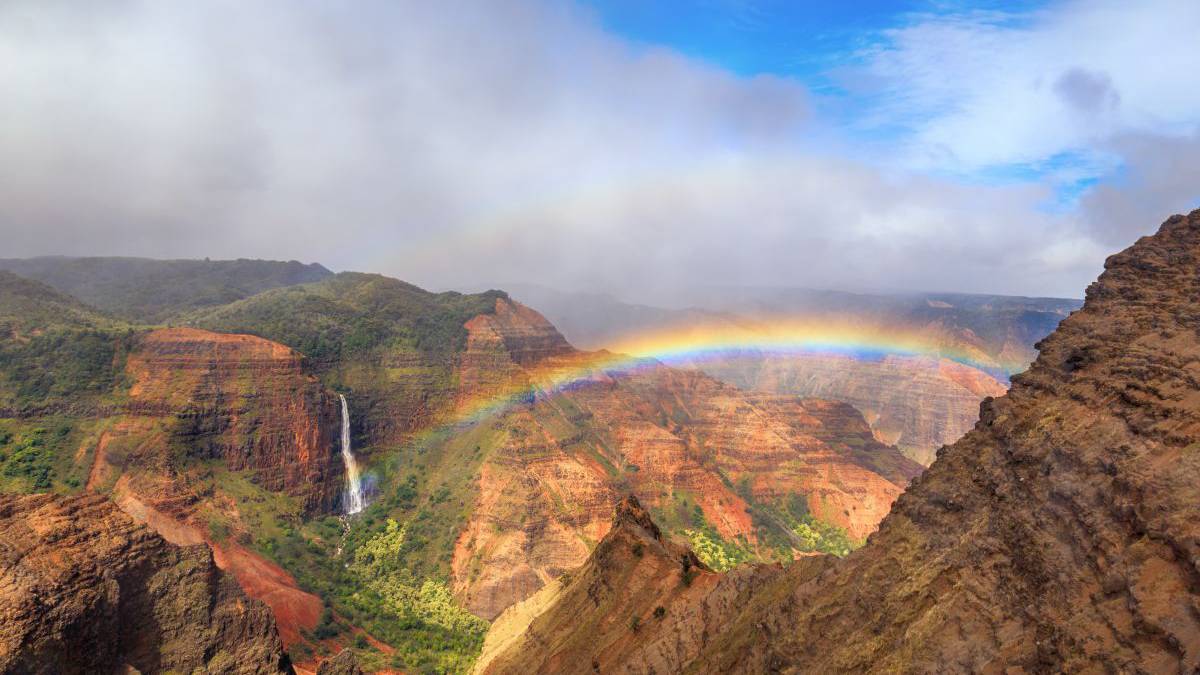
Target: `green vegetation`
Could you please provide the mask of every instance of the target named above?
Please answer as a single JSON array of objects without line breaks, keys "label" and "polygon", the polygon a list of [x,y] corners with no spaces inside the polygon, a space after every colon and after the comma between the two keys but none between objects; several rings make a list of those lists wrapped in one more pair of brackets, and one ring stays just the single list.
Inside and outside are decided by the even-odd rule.
[{"label": "green vegetation", "polygon": [[384,610],[393,614],[400,623],[407,626],[418,624],[440,627],[467,640],[481,640],[488,627],[487,622],[475,617],[456,605],[445,583],[429,579],[417,580],[404,565],[404,552],[407,528],[388,518],[384,530],[367,541],[354,552],[354,560],[349,569],[363,583],[366,593],[375,593],[381,598]]},{"label": "green vegetation", "polygon": [[496,299],[504,296],[499,290],[471,296],[452,292],[435,294],[398,280],[378,275],[342,273],[319,282],[277,289],[225,306],[189,315],[186,320],[189,324],[213,330],[254,334],[286,344],[318,360],[336,360],[367,353],[377,349],[408,349],[427,354],[460,351],[465,344],[466,332],[462,324],[476,315],[493,311]]},{"label": "green vegetation", "polygon": [[857,542],[849,538],[845,530],[816,519],[809,515],[804,517],[793,525],[793,531],[802,542],[799,550],[806,552],[820,552],[843,557],[847,555],[853,550],[861,546],[861,542]]},{"label": "green vegetation", "polygon": [[706,520],[702,508],[688,492],[679,490],[673,493],[666,506],[662,508],[651,509],[654,520],[664,531],[682,536],[699,559],[710,568],[719,571],[725,571],[745,562],[761,559],[744,541],[732,542],[722,538],[714,526]]},{"label": "green vegetation", "polygon": [[93,405],[113,393],[114,387],[123,384],[124,357],[129,336],[91,329],[58,329],[35,335],[24,341],[0,341],[0,404],[6,403],[17,409],[73,408],[78,409],[89,404]]},{"label": "green vegetation", "polygon": [[286,262],[242,259],[221,261],[197,260],[157,260],[138,258],[104,257],[76,258],[45,257],[41,258],[0,260],[0,268],[45,284],[122,318],[145,323],[160,323],[189,310],[230,303],[273,288],[317,281],[330,276],[331,272],[318,264],[307,265],[294,261]]},{"label": "green vegetation", "polygon": [[717,571],[726,571],[742,563],[751,561],[755,558],[754,554],[748,549],[725,540],[711,526],[705,525],[700,527],[683,531],[697,557],[709,567]]},{"label": "green vegetation", "polygon": [[861,546],[863,542],[852,540],[844,529],[817,519],[809,512],[807,500],[803,495],[792,494],[785,502],[782,512],[783,517],[799,540],[799,550],[806,552],[817,552],[831,554],[841,557]]},{"label": "green vegetation", "polygon": [[769,547],[775,549],[783,560],[790,559],[792,550],[807,553],[824,553],[842,557],[861,546],[863,542],[852,539],[844,529],[822,521],[809,512],[806,496],[793,493],[786,499],[773,504],[756,503],[751,505],[750,513],[755,523],[760,540]]},{"label": "green vegetation", "polygon": [[79,410],[95,406],[122,383],[123,358],[126,345],[133,336],[129,328],[97,313],[76,300],[42,284],[0,271],[0,409],[7,408],[16,412],[56,410]]},{"label": "green vegetation", "polygon": [[70,492],[79,490],[86,480],[85,469],[75,464],[74,455],[85,433],[69,418],[52,417],[29,421],[25,420],[0,419],[0,492],[40,492],[51,491]]},{"label": "green vegetation", "polygon": [[379,480],[380,492],[373,504],[346,524],[335,515],[304,521],[293,499],[262,490],[241,474],[213,467],[219,488],[236,499],[241,520],[253,533],[252,545],[293,574],[301,587],[322,597],[329,607],[311,637],[322,640],[339,635],[352,625],[395,648],[394,655],[383,655],[367,645],[360,650],[361,663],[418,672],[466,672],[479,652],[488,624],[461,609],[448,588],[452,548],[475,500],[477,485],[472,479],[485,455],[507,439],[505,428],[494,421],[433,435],[401,448],[375,454],[379,459],[366,470]]}]

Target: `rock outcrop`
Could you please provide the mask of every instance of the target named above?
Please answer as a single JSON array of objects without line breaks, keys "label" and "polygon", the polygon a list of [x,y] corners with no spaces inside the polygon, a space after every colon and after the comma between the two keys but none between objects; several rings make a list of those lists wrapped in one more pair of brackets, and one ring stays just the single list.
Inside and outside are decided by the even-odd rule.
[{"label": "rock outcrop", "polygon": [[344,649],[335,656],[322,662],[317,671],[317,675],[363,675],[364,672],[358,663],[352,651]]},{"label": "rock outcrop", "polygon": [[[736,591],[741,572],[717,579],[702,598],[677,595],[673,588],[641,588],[637,603],[662,605],[664,616],[688,616],[682,624],[657,624],[642,617],[637,629],[602,622],[612,602],[592,601],[589,591],[615,582],[647,562],[623,560],[584,587],[569,585],[483,666],[486,672],[591,672],[598,663],[605,672],[1195,672],[1200,664],[1200,437],[1200,212],[1169,218],[1157,234],[1108,259],[1105,273],[1088,290],[1085,305],[1040,344],[1041,354],[1028,372],[1015,378],[1007,396],[985,401],[980,422],[963,439],[940,452],[934,464],[901,496],[866,546],[842,560],[821,557],[802,559],[741,594]],[[730,598],[735,607],[713,612],[709,607]]]},{"label": "rock outcrop", "polygon": [[521,366],[532,366],[550,357],[570,355],[575,351],[557,329],[539,313],[517,302],[499,297],[495,303],[495,311],[490,314],[481,314],[465,324],[471,339],[477,341],[499,341],[513,362]]},{"label": "rock outcrop", "polygon": [[207,546],[176,547],[132,520],[102,496],[0,495],[0,672],[11,673],[289,673],[291,669],[268,607],[245,596],[234,580],[217,569]]},{"label": "rock outcrop", "polygon": [[[474,672],[517,673],[532,665],[537,672],[621,672],[625,650],[642,650],[648,655],[638,662],[634,672],[677,672],[679,663],[670,651],[697,651],[702,644],[700,626],[714,627],[731,618],[754,589],[777,576],[783,569],[777,566],[741,567],[723,575],[706,568],[691,551],[667,540],[635,497],[626,497],[617,506],[611,530],[582,566],[565,574],[532,597],[506,610],[493,624]],[[678,646],[652,636],[665,635],[686,643]]]}]

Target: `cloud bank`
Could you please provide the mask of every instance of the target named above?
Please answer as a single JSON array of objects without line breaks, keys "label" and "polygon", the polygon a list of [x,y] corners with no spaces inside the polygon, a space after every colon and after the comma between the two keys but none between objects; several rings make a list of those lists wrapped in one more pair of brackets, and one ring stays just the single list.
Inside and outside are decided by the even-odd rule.
[{"label": "cloud bank", "polygon": [[[1159,222],[1195,186],[1165,166],[1159,143],[1194,130],[1194,91],[1155,106],[1159,90],[1095,57],[1038,63],[1036,52],[1004,66],[1036,83],[1038,107],[1004,106],[973,83],[996,64],[974,42],[998,45],[1009,31],[1100,30],[1054,14],[1017,28],[986,18],[921,19],[885,36],[855,65],[856,76],[891,102],[872,113],[901,120],[912,130],[872,157],[815,112],[813,96],[799,82],[774,76],[742,77],[667,50],[632,45],[605,32],[587,11],[557,2],[418,3],[289,1],[174,3],[128,0],[88,3],[19,0],[0,5],[0,222],[5,255],[70,254],[295,258],[339,268],[378,271],[438,289],[517,281],[609,291],[637,299],[649,287],[702,284],[745,284],[1079,295],[1108,251]],[[980,182],[931,164],[977,167],[1008,162],[1037,162],[1065,152],[1088,155],[1092,164],[1128,164],[1126,184],[1104,185],[1084,195],[1076,209],[1053,209],[1054,181]],[[961,65],[939,83],[933,64],[954,59]],[[1175,144],[1175,161],[1194,168],[1196,155]],[[1057,116],[1042,124],[1021,121],[1052,108]],[[1127,52],[1154,38],[1149,35],[1113,50]],[[1191,55],[1175,44],[1168,57],[1191,60]],[[1147,78],[1178,84],[1180,72]],[[1048,43],[1051,37],[1025,36],[1029,45]]]}]

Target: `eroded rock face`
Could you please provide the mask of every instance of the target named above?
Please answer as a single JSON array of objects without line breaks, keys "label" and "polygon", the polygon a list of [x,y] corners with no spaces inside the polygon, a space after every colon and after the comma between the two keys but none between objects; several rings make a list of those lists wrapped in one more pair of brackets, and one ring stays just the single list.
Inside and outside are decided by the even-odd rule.
[{"label": "eroded rock face", "polygon": [[231,471],[253,470],[254,480],[267,489],[289,493],[299,498],[308,513],[334,511],[343,489],[343,469],[338,453],[340,422],[338,401],[304,370],[300,354],[282,345],[255,336],[222,334],[188,328],[154,330],[142,338],[127,359],[127,372],[133,382],[129,395],[128,413],[101,440],[89,487],[95,489],[107,488],[125,470],[153,469],[153,475],[142,485],[145,496],[163,507],[161,499],[176,499],[187,490],[149,487],[151,482],[169,480],[177,468],[173,454],[178,447],[191,459],[220,459]]},{"label": "eroded rock face", "polygon": [[984,398],[1002,396],[1006,390],[1005,385],[984,371],[943,358],[890,355],[878,359],[864,360],[842,355],[800,354],[738,357],[702,364],[704,369],[719,378],[747,389],[838,400],[852,404],[863,413],[879,441],[896,446],[912,459],[926,466],[932,463],[937,449],[958,439],[973,427],[978,418],[979,404]]},{"label": "eroded rock face", "polygon": [[[605,605],[587,600],[589,587],[601,587],[645,563],[626,560],[585,587],[568,586],[489,659],[487,672],[586,672],[598,660],[606,671],[779,672],[1194,672],[1200,665],[1200,453],[1200,212],[1170,218],[1157,234],[1108,259],[1105,273],[1088,290],[1086,304],[1040,344],[1041,355],[1004,397],[986,402],[980,423],[960,441],[942,451],[934,464],[901,496],[865,547],[841,560],[822,557],[801,560],[741,596],[735,593],[737,573],[718,579],[702,600],[663,587],[649,603],[662,604],[666,616],[689,615],[687,623],[659,625],[642,619],[635,638],[627,626],[604,623]],[[709,599],[735,597],[735,608],[711,613]]]},{"label": "eroded rock face", "polygon": [[234,580],[217,569],[207,546],[176,547],[132,520],[102,496],[0,495],[0,673],[113,673],[131,668],[143,673],[292,673],[269,608],[245,596]]},{"label": "eroded rock face", "polygon": [[503,298],[497,298],[495,306],[495,312],[491,314],[482,314],[474,318],[466,324],[471,339],[477,341],[498,340],[513,362],[521,366],[531,366],[550,357],[569,355],[575,351],[557,329],[539,313],[517,302]]}]

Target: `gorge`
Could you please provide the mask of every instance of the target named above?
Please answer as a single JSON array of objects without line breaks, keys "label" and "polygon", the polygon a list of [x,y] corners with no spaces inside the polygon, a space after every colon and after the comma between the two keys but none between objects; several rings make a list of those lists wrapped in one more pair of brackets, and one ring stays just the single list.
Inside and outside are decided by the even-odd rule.
[{"label": "gorge", "polygon": [[812,0],[469,0],[458,2],[288,0],[0,0],[0,675],[1200,675],[1200,39],[1200,0]]}]

